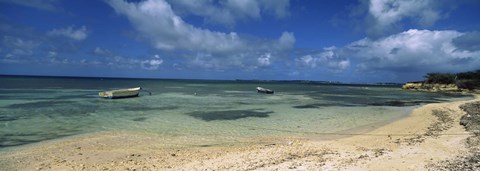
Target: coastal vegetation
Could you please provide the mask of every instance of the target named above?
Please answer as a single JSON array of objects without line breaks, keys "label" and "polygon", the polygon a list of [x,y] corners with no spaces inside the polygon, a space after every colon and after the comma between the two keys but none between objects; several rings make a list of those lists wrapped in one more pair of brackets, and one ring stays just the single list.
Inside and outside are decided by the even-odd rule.
[{"label": "coastal vegetation", "polygon": [[429,73],[424,77],[426,78],[425,83],[432,84],[455,84],[458,88],[471,90],[480,88],[480,70],[475,70],[477,71],[472,71],[453,74],[454,73]]},{"label": "coastal vegetation", "polygon": [[404,85],[402,88],[405,89],[424,90],[429,91],[449,91],[476,90],[480,90],[480,70],[476,70],[474,71],[465,72],[457,73],[427,73],[425,76],[425,80],[422,81],[410,82]]}]

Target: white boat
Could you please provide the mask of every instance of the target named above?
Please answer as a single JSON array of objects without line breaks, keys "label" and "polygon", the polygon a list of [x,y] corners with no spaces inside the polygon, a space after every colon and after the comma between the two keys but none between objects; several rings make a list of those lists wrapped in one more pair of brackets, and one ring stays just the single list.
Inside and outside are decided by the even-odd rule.
[{"label": "white boat", "polygon": [[272,90],[260,87],[258,87],[256,88],[258,93],[273,94],[274,94],[274,91]]},{"label": "white boat", "polygon": [[139,95],[139,91],[143,89],[140,87],[135,87],[137,88],[132,88],[115,90],[100,92],[99,91],[99,96],[102,97],[111,99],[124,98],[132,97],[136,97]]}]

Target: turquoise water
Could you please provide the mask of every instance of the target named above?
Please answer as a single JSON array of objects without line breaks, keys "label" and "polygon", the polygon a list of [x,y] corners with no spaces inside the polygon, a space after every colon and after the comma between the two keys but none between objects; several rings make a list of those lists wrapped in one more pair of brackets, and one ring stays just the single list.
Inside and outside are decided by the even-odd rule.
[{"label": "turquoise water", "polygon": [[[322,133],[331,133],[351,131],[367,126],[382,124],[408,115],[412,108],[421,104],[438,102],[464,97],[452,95],[433,93],[404,91],[391,86],[345,85],[319,84],[294,82],[255,82],[233,81],[169,80],[129,79],[71,78],[35,77],[13,77],[1,76],[0,81],[0,148],[22,145],[74,135],[104,131],[125,131],[154,134],[166,137],[186,137],[224,142],[247,138],[284,136],[301,137],[322,136]],[[98,91],[141,86],[152,93],[151,97],[146,93],[141,93],[140,97],[134,98],[110,100],[97,97]],[[275,95],[257,94],[255,89],[258,85],[275,90]]]}]

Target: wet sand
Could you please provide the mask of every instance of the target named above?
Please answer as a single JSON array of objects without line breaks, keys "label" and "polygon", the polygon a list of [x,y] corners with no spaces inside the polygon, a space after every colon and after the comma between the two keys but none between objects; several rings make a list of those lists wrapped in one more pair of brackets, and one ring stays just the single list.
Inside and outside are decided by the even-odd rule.
[{"label": "wet sand", "polygon": [[[127,132],[105,132],[76,136],[13,148],[0,152],[0,170],[273,170],[277,169],[282,170],[292,169],[297,170],[428,170],[428,165],[464,154],[469,150],[465,147],[465,140],[472,135],[459,124],[461,116],[466,113],[458,107],[469,102],[480,101],[477,95],[474,100],[450,102],[424,105],[413,110],[411,115],[407,117],[381,127],[364,134],[330,140],[303,139],[286,137],[280,138],[261,138],[231,143],[215,144],[208,143],[203,145],[193,142],[188,146],[189,139],[184,137],[166,138],[155,135],[139,134]],[[180,145],[175,145],[177,141],[185,141]]]}]

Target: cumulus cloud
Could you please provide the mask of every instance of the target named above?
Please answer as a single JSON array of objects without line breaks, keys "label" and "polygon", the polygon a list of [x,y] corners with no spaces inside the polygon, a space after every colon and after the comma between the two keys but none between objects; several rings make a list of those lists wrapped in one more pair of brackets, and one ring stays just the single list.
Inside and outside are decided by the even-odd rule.
[{"label": "cumulus cloud", "polygon": [[122,1],[107,1],[115,10],[117,13],[125,15],[139,32],[146,38],[150,40],[154,47],[163,50],[173,50],[177,49],[211,51],[215,52],[224,51],[229,51],[244,46],[244,42],[241,41],[235,32],[228,33],[216,32],[205,29],[197,28],[187,23],[174,13],[170,5],[163,0],[149,0],[136,3],[130,3]]},{"label": "cumulus cloud", "polygon": [[83,26],[77,29],[75,29],[71,26],[70,26],[66,28],[54,29],[48,32],[47,35],[52,36],[62,36],[73,39],[74,40],[81,41],[87,38],[87,30],[85,26]]},{"label": "cumulus cloud", "polygon": [[266,53],[262,55],[257,59],[257,60],[259,64],[259,66],[268,66],[272,63],[270,61],[271,55],[270,53]]},{"label": "cumulus cloud", "polygon": [[[402,28],[402,24],[406,21],[423,27],[427,27],[432,25],[440,19],[445,16],[444,12],[441,7],[449,3],[430,0],[423,0],[419,1],[413,0],[368,0],[367,2],[359,6],[354,15],[362,15],[364,21],[363,26],[369,37],[376,38],[384,36],[386,34],[392,33]],[[358,12],[363,11],[365,12]]]},{"label": "cumulus cloud", "polygon": [[185,0],[167,0],[173,6],[175,11],[181,14],[201,16],[205,18],[207,22],[219,23],[224,25],[231,26],[235,24],[238,20],[257,19],[261,18],[262,14],[269,14],[277,18],[282,18],[289,15],[288,9],[290,4],[288,0],[229,0],[225,1],[207,0],[199,0],[195,1]]},{"label": "cumulus cloud", "polygon": [[296,40],[294,34],[290,32],[283,32],[281,36],[278,41],[278,45],[280,49],[291,48],[294,46]]},{"label": "cumulus cloud", "polygon": [[434,1],[428,0],[417,1],[413,0],[371,0],[369,6],[369,13],[374,17],[377,22],[378,26],[383,27],[387,27],[398,22],[404,18],[418,18],[418,23],[425,25],[430,25],[437,21],[440,17],[439,12],[432,8]]},{"label": "cumulus cloud", "polygon": [[480,50],[478,46],[479,37],[477,32],[470,32],[464,33],[452,30],[424,30],[412,29],[400,33],[373,39],[367,37],[338,48],[336,47],[330,47],[318,50],[295,50],[294,69],[301,74],[308,73],[323,72],[325,69],[334,73],[339,73],[353,72],[360,77],[375,77],[375,75],[382,75],[379,77],[387,77],[392,80],[399,79],[407,79],[413,76],[418,76],[430,72],[462,72],[472,70],[480,69]]},{"label": "cumulus cloud", "polygon": [[288,58],[288,51],[292,50],[294,46],[295,40],[294,34],[289,32],[283,32],[279,39],[275,40],[270,40],[254,41],[250,42],[248,48],[244,49],[240,51],[233,51],[226,53],[213,53],[197,52],[194,60],[190,63],[194,66],[199,66],[205,68],[219,70],[223,70],[235,68],[240,68],[244,70],[253,70],[262,67],[268,67],[277,61],[282,61]]},{"label": "cumulus cloud", "polygon": [[160,55],[156,54],[154,56],[153,54],[153,59],[144,60],[140,62],[141,69],[142,68],[148,70],[154,70],[158,69],[161,64],[163,64],[164,61],[160,58]]},{"label": "cumulus cloud", "polygon": [[259,4],[257,1],[253,0],[227,0],[225,4],[225,5],[227,8],[238,16],[248,18],[246,17],[253,18],[259,18],[260,16],[260,9]]},{"label": "cumulus cloud", "polygon": [[329,47],[321,50],[312,52],[308,52],[308,53],[303,55],[299,55],[299,57],[295,58],[295,62],[297,66],[301,67],[316,68],[325,68],[333,72],[340,72],[345,70],[349,68],[350,66],[350,60],[342,55],[341,56],[342,50],[335,47]]},{"label": "cumulus cloud", "polygon": [[159,59],[151,59],[149,60],[145,60],[141,62],[141,67],[144,69],[150,70],[154,70],[158,69],[158,68],[163,62],[163,60]]},{"label": "cumulus cloud", "polygon": [[[125,15],[140,34],[147,40],[149,40],[154,48],[164,51],[174,52],[185,58],[189,59],[188,64],[194,66],[213,69],[221,69],[231,67],[242,67],[253,68],[261,66],[266,66],[265,63],[259,63],[258,56],[262,54],[270,53],[271,55],[268,61],[271,62],[282,56],[282,52],[293,47],[295,40],[294,34],[289,32],[283,32],[279,39],[273,40],[258,39],[253,37],[245,38],[241,37],[234,32],[226,33],[209,30],[196,27],[186,22],[179,16],[173,10],[170,4],[163,0],[148,0],[139,2],[113,1],[107,1],[118,14]],[[249,6],[249,3],[261,3],[257,2],[243,1],[234,3],[246,3],[244,4],[235,4],[240,8],[239,6]],[[201,0],[200,3],[206,3]]]},{"label": "cumulus cloud", "polygon": [[358,67],[362,70],[379,70],[399,72],[421,71],[438,72],[455,72],[476,69],[480,66],[480,50],[475,51],[465,50],[456,46],[452,41],[462,37],[465,33],[450,30],[440,31],[421,30],[411,29],[411,30],[374,40],[367,38],[354,42],[345,47],[344,51],[347,51],[349,56],[356,58],[359,62]]}]

